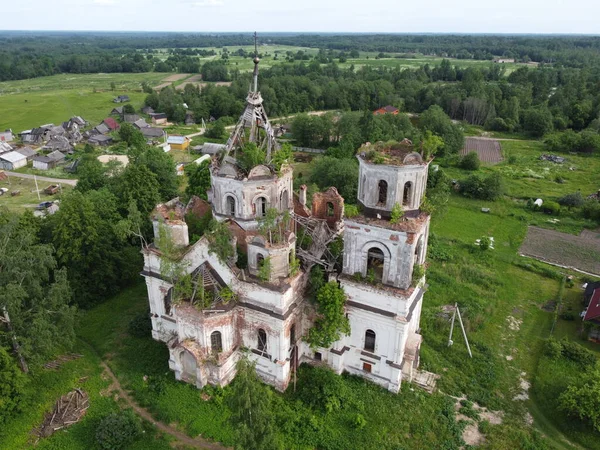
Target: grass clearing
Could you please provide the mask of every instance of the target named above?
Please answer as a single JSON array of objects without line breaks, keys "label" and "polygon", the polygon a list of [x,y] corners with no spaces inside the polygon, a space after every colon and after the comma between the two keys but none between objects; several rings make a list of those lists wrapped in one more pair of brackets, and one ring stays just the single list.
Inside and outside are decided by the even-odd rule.
[{"label": "grass clearing", "polygon": [[[51,184],[50,182],[38,180],[38,185],[41,190],[39,193],[39,199],[36,190],[35,180],[29,179],[25,179],[9,176],[8,181],[0,181],[0,186],[10,190],[0,197],[0,206],[6,206],[10,210],[17,212],[34,209],[40,202],[60,199],[61,194],[48,195],[43,192],[44,188]],[[68,185],[62,185],[62,192],[68,192],[74,188]],[[11,191],[20,191],[20,195],[16,196],[11,196]]]}]

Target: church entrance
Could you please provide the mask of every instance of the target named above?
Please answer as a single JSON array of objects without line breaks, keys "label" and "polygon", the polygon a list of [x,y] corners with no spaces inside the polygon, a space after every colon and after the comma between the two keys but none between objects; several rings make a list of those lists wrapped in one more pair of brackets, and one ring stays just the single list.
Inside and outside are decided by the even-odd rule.
[{"label": "church entrance", "polygon": [[186,381],[195,383],[196,381],[197,364],[196,359],[189,351],[185,350],[181,353],[182,373],[182,378]]}]

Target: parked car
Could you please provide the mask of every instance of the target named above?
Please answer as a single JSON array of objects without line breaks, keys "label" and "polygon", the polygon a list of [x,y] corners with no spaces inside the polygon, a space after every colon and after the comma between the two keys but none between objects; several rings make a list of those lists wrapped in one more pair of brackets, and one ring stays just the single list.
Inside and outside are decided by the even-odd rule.
[{"label": "parked car", "polygon": [[48,208],[54,204],[54,202],[50,201],[46,201],[38,204],[36,208],[38,210],[44,210]]}]

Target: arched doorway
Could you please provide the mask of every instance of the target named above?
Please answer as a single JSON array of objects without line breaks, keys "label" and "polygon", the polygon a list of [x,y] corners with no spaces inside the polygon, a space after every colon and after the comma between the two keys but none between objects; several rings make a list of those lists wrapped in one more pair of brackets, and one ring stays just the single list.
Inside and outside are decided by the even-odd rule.
[{"label": "arched doorway", "polygon": [[383,282],[383,277],[385,258],[384,254],[382,250],[376,247],[373,247],[368,250],[367,255],[367,279],[372,278],[372,281]]},{"label": "arched doorway", "polygon": [[403,205],[408,206],[410,206],[412,195],[412,182],[406,182],[404,186],[403,197]]},{"label": "arched doorway", "polygon": [[181,354],[182,374],[182,378],[188,381],[194,382],[196,381],[197,367],[197,362],[195,357],[188,351],[184,350]]},{"label": "arched doorway", "polygon": [[380,180],[378,184],[378,205],[385,206],[387,203],[387,199],[388,185],[386,181],[384,180]]},{"label": "arched doorway", "polygon": [[226,205],[227,211],[226,209],[226,214],[230,216],[235,217],[236,213],[236,202],[234,197],[230,195],[226,197]]},{"label": "arched doorway", "polygon": [[256,214],[258,217],[262,217],[266,216],[267,206],[267,201],[265,197],[259,197],[256,201]]}]

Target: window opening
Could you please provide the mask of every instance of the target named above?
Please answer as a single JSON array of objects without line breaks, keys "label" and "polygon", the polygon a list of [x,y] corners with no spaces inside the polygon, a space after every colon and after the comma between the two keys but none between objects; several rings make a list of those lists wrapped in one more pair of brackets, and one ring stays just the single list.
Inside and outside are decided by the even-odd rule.
[{"label": "window opening", "polygon": [[403,205],[409,205],[411,197],[412,189],[412,182],[408,182],[404,184],[403,201]]},{"label": "window opening", "polygon": [[267,352],[267,335],[265,330],[263,329],[259,329],[258,332],[258,345],[257,347],[259,351],[263,352]]},{"label": "window opening", "polygon": [[370,330],[366,330],[365,337],[365,339],[364,350],[373,353],[375,350],[375,346],[376,336],[375,332],[369,329]]},{"label": "window opening", "polygon": [[376,247],[372,247],[374,248],[369,249],[367,255],[367,278],[371,278],[375,281],[382,281],[383,279],[384,264],[385,260],[384,254],[382,250]]},{"label": "window opening", "polygon": [[363,365],[363,371],[370,373],[372,372],[372,365],[368,363],[364,362]]},{"label": "window opening", "polygon": [[378,204],[382,205],[386,205],[387,201],[387,197],[388,185],[386,181],[384,180],[380,180],[378,184]]},{"label": "window opening", "polygon": [[220,331],[216,331],[211,334],[211,349],[213,353],[217,353],[222,352],[223,347],[222,346],[222,339]]},{"label": "window opening", "polygon": [[236,204],[235,200],[232,196],[228,196],[227,199],[227,214],[231,216],[235,216],[236,212]]}]

